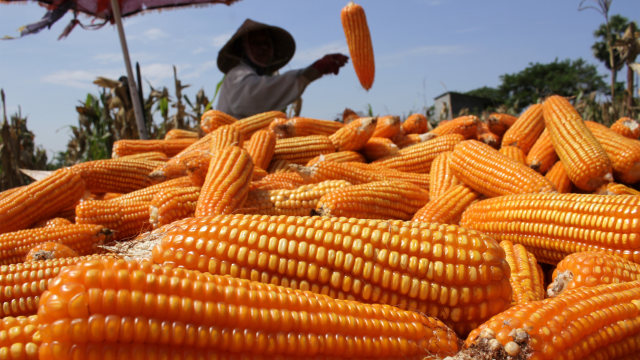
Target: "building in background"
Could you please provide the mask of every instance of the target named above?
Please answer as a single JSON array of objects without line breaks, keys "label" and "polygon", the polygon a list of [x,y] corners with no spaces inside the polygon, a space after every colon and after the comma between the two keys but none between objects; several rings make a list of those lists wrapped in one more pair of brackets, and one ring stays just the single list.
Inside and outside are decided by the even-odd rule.
[{"label": "building in background", "polygon": [[461,93],[449,91],[442,94],[434,98],[434,119],[438,122],[442,120],[449,119],[459,115],[460,111],[464,109],[467,109],[469,113],[478,114],[490,106],[495,105],[492,100],[485,98],[476,96],[466,95]]}]

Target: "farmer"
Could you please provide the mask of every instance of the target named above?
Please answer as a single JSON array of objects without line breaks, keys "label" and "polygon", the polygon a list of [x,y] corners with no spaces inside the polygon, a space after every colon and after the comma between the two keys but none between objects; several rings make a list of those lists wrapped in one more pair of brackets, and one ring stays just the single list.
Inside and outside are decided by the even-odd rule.
[{"label": "farmer", "polygon": [[338,74],[339,70],[348,60],[347,56],[338,53],[326,55],[306,68],[291,70],[281,74],[275,73],[290,61],[295,51],[295,42],[290,33],[279,27],[271,26],[247,19],[219,52],[216,65],[225,75],[219,93],[217,109],[238,118],[242,118],[270,110],[283,110],[290,104],[299,98],[309,83],[327,74]]}]

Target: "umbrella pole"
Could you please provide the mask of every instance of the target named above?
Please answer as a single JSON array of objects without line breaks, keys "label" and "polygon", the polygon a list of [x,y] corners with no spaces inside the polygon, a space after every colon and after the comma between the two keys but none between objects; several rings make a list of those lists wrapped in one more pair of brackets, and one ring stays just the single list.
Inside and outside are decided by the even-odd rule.
[{"label": "umbrella pole", "polygon": [[127,75],[130,96],[133,105],[135,118],[139,134],[140,139],[148,139],[149,137],[147,133],[143,114],[142,107],[133,75],[127,44],[121,19],[121,15],[118,0],[111,0],[111,5],[122,49]]}]

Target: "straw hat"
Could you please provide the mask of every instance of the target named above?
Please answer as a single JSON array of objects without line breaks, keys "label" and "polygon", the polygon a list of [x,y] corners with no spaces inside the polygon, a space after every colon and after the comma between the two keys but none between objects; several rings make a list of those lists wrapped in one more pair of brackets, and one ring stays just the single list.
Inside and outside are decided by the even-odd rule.
[{"label": "straw hat", "polygon": [[295,53],[295,41],[289,32],[279,27],[269,25],[254,21],[247,18],[244,22],[222,48],[219,52],[217,60],[217,66],[225,74],[234,67],[242,60],[244,52],[242,41],[243,36],[253,31],[267,29],[270,33],[273,41],[274,51],[273,61],[265,70],[270,73],[279,69],[288,63]]}]

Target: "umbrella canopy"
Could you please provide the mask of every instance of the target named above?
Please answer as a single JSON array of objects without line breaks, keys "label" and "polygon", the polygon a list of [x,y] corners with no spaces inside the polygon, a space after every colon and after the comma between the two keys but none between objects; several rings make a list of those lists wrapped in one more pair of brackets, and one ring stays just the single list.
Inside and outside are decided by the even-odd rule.
[{"label": "umbrella canopy", "polygon": [[[125,35],[121,20],[122,18],[146,11],[197,5],[202,5],[219,3],[228,5],[239,0],[0,0],[0,4],[30,1],[35,1],[45,6],[48,10],[40,21],[24,26],[21,30],[21,36],[36,33],[46,27],[49,28],[68,11],[72,11],[74,16],[59,38],[65,37],[77,25],[86,28],[99,28],[108,22],[114,23],[117,27],[128,79],[128,83],[140,139],[148,139],[141,105],[137,89],[134,79]],[[102,19],[102,22],[86,25],[81,23],[77,18],[77,13],[83,13],[94,18]]]}]

